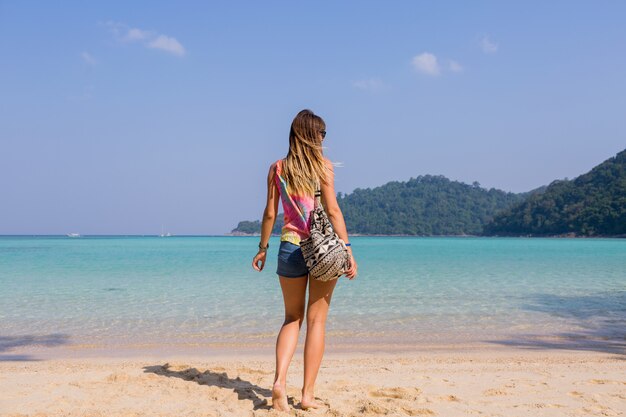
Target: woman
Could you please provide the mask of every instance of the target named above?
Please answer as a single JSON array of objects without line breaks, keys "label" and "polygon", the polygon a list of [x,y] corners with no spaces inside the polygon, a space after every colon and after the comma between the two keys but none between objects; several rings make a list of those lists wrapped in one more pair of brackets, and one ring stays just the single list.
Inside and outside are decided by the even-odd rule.
[{"label": "woman", "polygon": [[[300,329],[305,316],[305,303],[307,284],[309,289],[309,295],[306,312],[307,330],[304,352],[304,381],[302,389],[301,405],[303,409],[322,407],[314,398],[314,386],[324,351],[325,324],[331,298],[337,280],[323,282],[310,278],[299,244],[301,240],[309,236],[310,215],[313,209],[316,183],[320,184],[322,204],[336,233],[344,242],[349,243],[347,232],[342,213],[338,205],[334,189],[334,173],[332,163],[323,156],[322,143],[326,135],[324,120],[309,110],[302,110],[292,122],[289,138],[289,151],[286,158],[277,161],[270,166],[267,181],[267,202],[263,217],[259,250],[253,261],[253,268],[261,272],[265,264],[270,236],[277,216],[279,197],[282,201],[284,214],[284,226],[281,233],[277,272],[282,290],[285,309],[285,318],[276,342],[276,370],[272,392],[273,408],[283,411],[289,410],[286,392],[287,371],[296,348]],[[345,275],[352,280],[357,274],[357,265],[349,245],[350,266]]]}]

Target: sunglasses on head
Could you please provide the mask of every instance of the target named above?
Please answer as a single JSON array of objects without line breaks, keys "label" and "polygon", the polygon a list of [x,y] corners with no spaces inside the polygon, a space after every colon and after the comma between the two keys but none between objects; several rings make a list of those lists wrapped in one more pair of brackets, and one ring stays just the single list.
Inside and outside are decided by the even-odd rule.
[{"label": "sunglasses on head", "polygon": [[326,133],[326,132],[327,131],[323,130],[318,131],[321,133],[323,139],[324,137],[325,139]]}]

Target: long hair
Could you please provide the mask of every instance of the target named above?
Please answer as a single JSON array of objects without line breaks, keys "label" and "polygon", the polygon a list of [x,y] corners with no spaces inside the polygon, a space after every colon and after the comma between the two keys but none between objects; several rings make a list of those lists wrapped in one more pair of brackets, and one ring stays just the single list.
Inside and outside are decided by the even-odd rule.
[{"label": "long hair", "polygon": [[292,122],[289,137],[289,151],[283,163],[282,171],[287,184],[289,193],[297,195],[311,195],[315,193],[316,182],[323,183],[327,180],[326,172],[327,168],[324,160],[322,144],[320,139],[321,131],[325,131],[326,125],[322,118],[314,114],[311,110],[306,109],[299,112]]}]

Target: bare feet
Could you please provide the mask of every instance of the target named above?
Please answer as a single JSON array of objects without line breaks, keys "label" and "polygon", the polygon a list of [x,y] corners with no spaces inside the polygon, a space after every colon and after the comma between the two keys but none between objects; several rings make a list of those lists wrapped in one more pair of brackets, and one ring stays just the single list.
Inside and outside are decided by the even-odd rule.
[{"label": "bare feet", "polygon": [[288,401],[286,393],[286,388],[279,383],[281,382],[277,382],[273,385],[272,394],[272,408],[276,410],[288,412],[289,408]]},{"label": "bare feet", "polygon": [[301,403],[301,407],[303,410],[312,409],[316,409],[321,408],[325,406],[326,405],[317,401],[316,402],[314,395],[310,394],[303,394],[302,396]]}]

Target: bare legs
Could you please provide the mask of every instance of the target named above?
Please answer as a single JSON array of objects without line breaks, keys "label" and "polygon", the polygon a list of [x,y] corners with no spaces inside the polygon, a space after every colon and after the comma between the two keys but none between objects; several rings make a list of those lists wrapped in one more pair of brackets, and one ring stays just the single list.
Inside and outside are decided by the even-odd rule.
[{"label": "bare legs", "polygon": [[314,386],[321,363],[325,346],[325,325],[332,294],[336,284],[337,280],[326,282],[309,279],[309,298],[307,308],[307,329],[306,340],[304,350],[304,381],[302,391],[302,396],[301,405],[303,409],[321,407],[321,404],[314,401]]},{"label": "bare legs", "polygon": [[303,409],[322,406],[314,401],[314,386],[324,352],[325,324],[332,295],[337,280],[322,282],[310,279],[305,276],[298,278],[288,278],[279,276],[285,307],[285,320],[277,338],[276,351],[276,369],[274,385],[272,390],[273,408],[288,412],[288,406],[286,394],[286,377],[289,365],[296,349],[300,327],[303,323],[307,281],[309,285],[309,299],[307,309],[307,332],[304,353],[304,380],[301,405]]},{"label": "bare legs", "polygon": [[276,367],[275,378],[272,392],[273,408],[283,411],[289,411],[286,393],[286,378],[289,365],[296,349],[300,327],[301,327],[304,317],[306,289],[307,285],[307,275],[300,278],[287,278],[279,275],[285,308],[285,319],[277,337],[276,348]]}]

